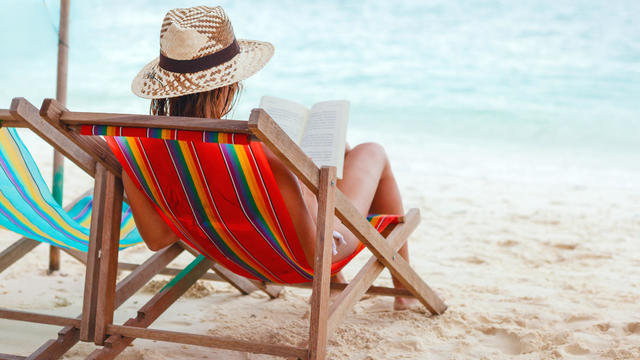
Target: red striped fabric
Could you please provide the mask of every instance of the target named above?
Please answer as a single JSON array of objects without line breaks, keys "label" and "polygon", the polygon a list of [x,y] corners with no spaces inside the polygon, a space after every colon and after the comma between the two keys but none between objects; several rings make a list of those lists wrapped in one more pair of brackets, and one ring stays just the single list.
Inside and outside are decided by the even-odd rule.
[{"label": "red striped fabric", "polygon": [[[107,142],[129,176],[154,205],[157,211],[178,236],[204,255],[220,263],[232,271],[245,277],[282,283],[297,283],[310,281],[313,277],[313,270],[306,260],[285,204],[260,143],[255,142],[247,144],[210,143],[130,137],[107,137]],[[397,222],[397,216],[375,216],[370,219],[381,233],[391,223]],[[332,265],[332,273],[338,272],[365,246],[361,245],[353,255]]]}]

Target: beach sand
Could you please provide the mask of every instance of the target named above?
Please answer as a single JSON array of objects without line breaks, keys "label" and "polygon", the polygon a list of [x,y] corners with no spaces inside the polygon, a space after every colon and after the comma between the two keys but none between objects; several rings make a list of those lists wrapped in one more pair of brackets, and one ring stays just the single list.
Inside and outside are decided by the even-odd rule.
[{"label": "beach sand", "polygon": [[[409,240],[413,265],[428,283],[445,298],[449,308],[444,315],[432,317],[422,308],[397,312],[392,311],[392,297],[368,297],[359,303],[329,342],[329,359],[639,359],[640,352],[640,189],[611,186],[583,185],[518,181],[468,174],[417,171],[402,162],[396,169],[407,208],[418,207],[423,221]],[[284,344],[299,344],[306,339],[310,291],[287,288],[278,299],[271,300],[259,292],[243,297],[227,284],[201,281],[151,327],[207,334],[226,335]],[[74,316],[80,313],[84,267],[68,256],[62,255],[62,270],[47,276],[47,247],[41,245],[0,275],[0,305],[6,307]],[[274,357],[225,351],[168,343],[137,340],[121,355],[121,359],[270,359]],[[1,320],[0,325],[0,352],[26,355],[47,340],[55,337],[59,327]],[[157,276],[146,288],[127,301],[116,313],[116,322],[123,322],[132,315],[167,278]],[[89,186],[89,178],[67,165],[66,199],[80,193]],[[127,261],[141,261],[151,254],[142,245],[122,253],[121,258]],[[67,354],[67,359],[81,359],[94,349],[91,344],[80,343]],[[366,250],[345,270],[348,278],[371,255]],[[4,248],[17,238],[5,231],[0,234],[0,247]],[[50,174],[49,154],[42,150],[43,173]],[[390,275],[385,271],[377,283],[391,285]],[[425,168],[441,166],[432,159],[422,160]],[[189,262],[190,256],[181,256],[174,264],[183,266]]]}]

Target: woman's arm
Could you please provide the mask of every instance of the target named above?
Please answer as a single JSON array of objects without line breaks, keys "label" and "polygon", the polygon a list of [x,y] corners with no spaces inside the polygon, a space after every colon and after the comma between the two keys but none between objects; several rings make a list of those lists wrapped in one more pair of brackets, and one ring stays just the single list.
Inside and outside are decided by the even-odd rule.
[{"label": "woman's arm", "polygon": [[128,198],[136,226],[142,238],[150,250],[155,251],[159,250],[180,240],[156,211],[153,205],[141,191],[136,186],[126,172],[123,171],[122,177],[124,188]]}]

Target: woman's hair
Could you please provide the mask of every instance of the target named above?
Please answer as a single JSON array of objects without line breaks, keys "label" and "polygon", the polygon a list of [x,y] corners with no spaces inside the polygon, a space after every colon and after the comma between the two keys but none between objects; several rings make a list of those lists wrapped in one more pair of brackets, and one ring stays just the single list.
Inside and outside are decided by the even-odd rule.
[{"label": "woman's hair", "polygon": [[241,89],[241,83],[238,82],[208,91],[180,96],[171,98],[155,99],[151,100],[150,112],[154,115],[161,115],[182,116],[220,119],[230,111],[236,103],[237,97]]}]

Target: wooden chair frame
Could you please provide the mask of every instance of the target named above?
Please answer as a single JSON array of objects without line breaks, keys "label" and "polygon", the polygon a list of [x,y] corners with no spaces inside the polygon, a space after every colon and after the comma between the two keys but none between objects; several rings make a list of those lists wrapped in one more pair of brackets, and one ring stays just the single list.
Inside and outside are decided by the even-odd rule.
[{"label": "wooden chair frame", "polygon": [[[0,353],[0,359],[55,359],[60,357],[79,341],[93,341],[96,319],[100,302],[98,295],[100,272],[107,267],[107,262],[100,256],[101,244],[116,244],[116,254],[118,241],[114,242],[111,236],[119,237],[119,222],[101,221],[106,215],[121,210],[122,192],[116,173],[107,171],[80,147],[71,142],[67,138],[41,118],[36,108],[23,98],[13,102],[11,110],[0,109],[0,126],[7,127],[30,128],[97,180],[93,192],[95,206],[90,231],[90,244],[88,253],[70,249],[61,249],[86,266],[85,288],[82,314],[76,318],[72,318],[0,308],[0,318],[64,326],[55,340],[49,340],[28,357]],[[179,243],[157,252],[142,264],[117,263],[117,269],[132,271],[116,286],[113,277],[114,294],[112,306],[114,310],[123,303],[157,274],[176,275],[181,271],[166,266],[185,250],[197,255],[190,247],[183,243]],[[273,298],[278,295],[280,287],[250,281],[233,273],[216,263],[209,261],[208,266],[202,274],[203,279],[227,282],[244,294],[248,294],[258,289],[263,291]],[[39,241],[23,237],[15,242],[0,253],[0,273],[6,269],[38,245]],[[65,207],[68,211],[75,202]],[[105,224],[118,226],[105,228]],[[105,237],[112,241],[104,242]],[[208,273],[210,267],[214,272]],[[113,250],[107,254],[113,255]]]},{"label": "wooden chair frame", "polygon": [[[384,238],[336,187],[335,168],[327,167],[319,169],[261,108],[252,110],[249,121],[219,120],[163,116],[70,112],[53,99],[45,99],[39,114],[60,133],[95,159],[94,166],[106,180],[103,186],[106,195],[97,199],[104,201],[102,223],[96,226],[100,231],[93,246],[100,246],[102,257],[100,276],[96,291],[101,302],[97,303],[93,338],[96,344],[105,346],[92,354],[89,358],[102,359],[114,358],[125,346],[136,338],[142,338],[304,359],[323,359],[326,355],[328,336],[338,327],[354,304],[367,293],[394,296],[416,297],[432,314],[442,314],[446,309],[446,305],[397,252],[420,221],[419,211],[415,209],[408,210],[403,222],[395,226]],[[117,267],[117,245],[119,229],[112,224],[120,222],[120,213],[117,206],[122,197],[122,186],[119,182],[120,166],[104,141],[98,137],[81,136],[77,131],[82,125],[102,125],[209,131],[248,134],[260,140],[312,191],[317,195],[319,204],[317,233],[318,239],[315,258],[308,346],[300,347],[251,342],[243,340],[146,328],[197,279],[208,265],[207,260],[194,267],[169,290],[159,293],[140,309],[137,318],[132,318],[123,325],[112,324],[115,299],[115,274]],[[348,285],[334,287],[330,282],[331,241],[333,226],[333,213],[374,254]],[[371,286],[385,266],[401,282],[405,289],[397,289]],[[12,104],[12,113],[22,117],[26,116],[25,99],[16,98]],[[331,287],[343,290],[329,303],[329,293]]]}]

